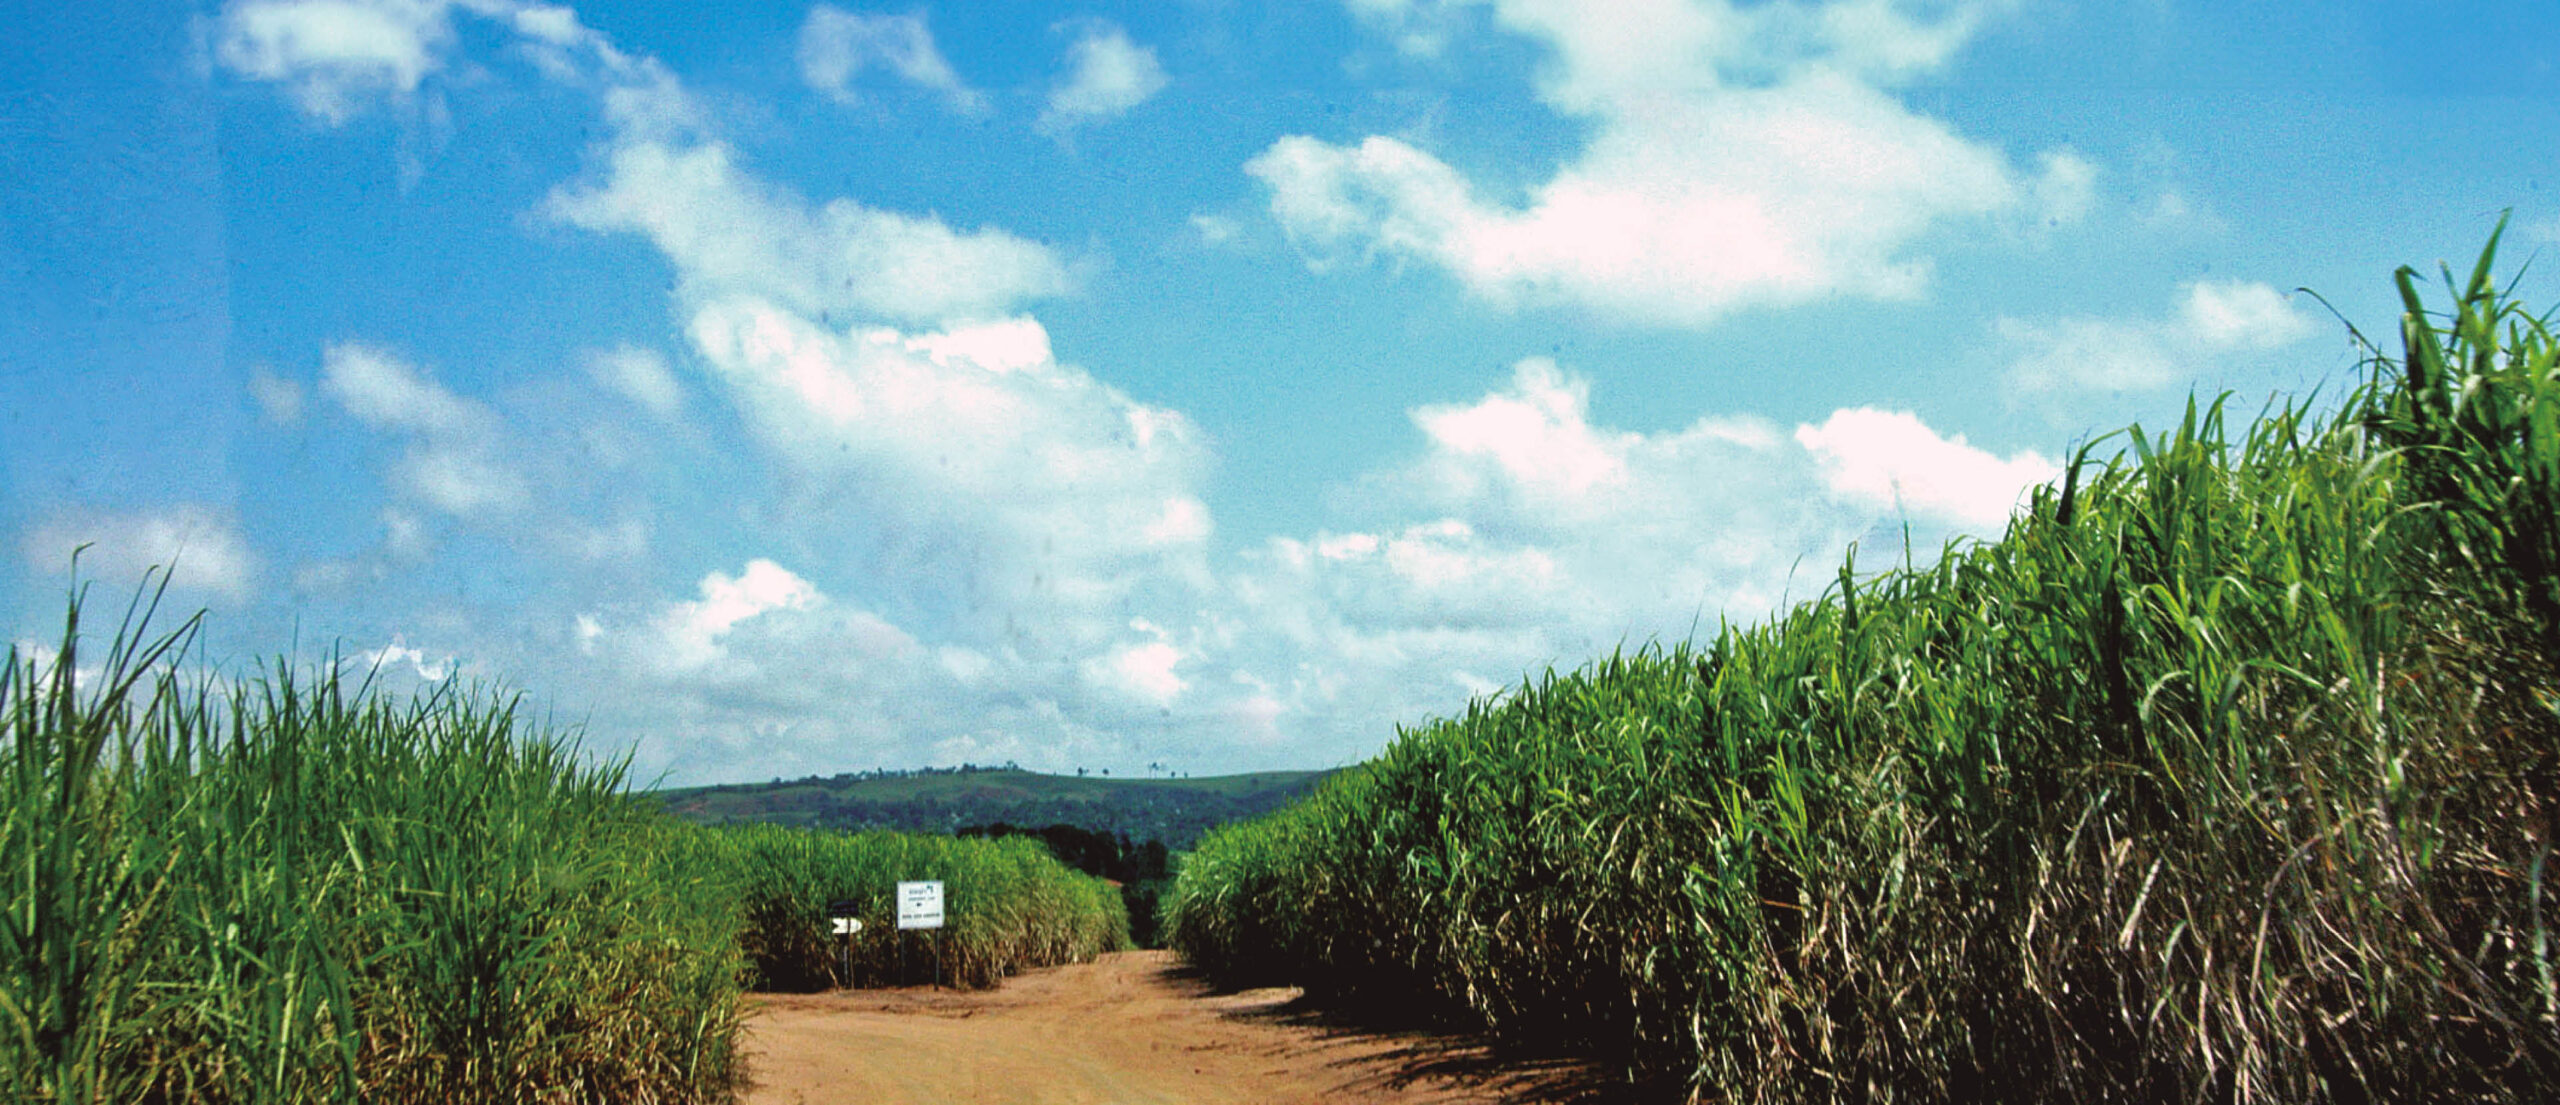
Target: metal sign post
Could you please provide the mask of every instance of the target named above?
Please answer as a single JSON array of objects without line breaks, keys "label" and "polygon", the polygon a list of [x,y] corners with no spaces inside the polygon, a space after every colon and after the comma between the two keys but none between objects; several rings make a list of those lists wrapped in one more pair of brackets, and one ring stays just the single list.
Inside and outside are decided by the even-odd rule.
[{"label": "metal sign post", "polygon": [[[902,936],[905,930],[940,930],[944,922],[944,883],[938,880],[928,881],[902,881],[897,884],[897,922]],[[934,948],[935,987],[940,987],[941,952],[938,943]],[[904,943],[901,939],[901,982],[904,982]]]},{"label": "metal sign post", "polygon": [[857,915],[859,905],[853,899],[839,898],[830,901],[828,908],[834,934],[841,937],[839,986],[853,987],[853,940],[863,926]]}]

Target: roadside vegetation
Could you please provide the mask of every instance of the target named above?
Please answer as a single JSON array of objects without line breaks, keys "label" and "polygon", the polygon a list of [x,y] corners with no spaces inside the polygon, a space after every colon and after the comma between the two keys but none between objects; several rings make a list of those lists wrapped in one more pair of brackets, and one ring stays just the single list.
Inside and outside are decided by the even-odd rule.
[{"label": "roadside vegetation", "polygon": [[[1119,892],[1106,882],[1060,864],[1036,838],[966,839],[876,831],[851,834],[763,825],[692,830],[688,844],[706,856],[699,866],[730,873],[744,910],[742,944],[760,989],[792,990],[920,984],[938,977],[944,984],[983,989],[1024,968],[1080,961],[1129,946],[1129,919]],[[943,880],[946,924],[942,930],[897,930],[894,885],[901,880]],[[849,900],[862,927],[844,956],[846,941],[834,935],[828,904]]]},{"label": "roadside vegetation", "polygon": [[1381,756],[1278,815],[1213,832],[1183,866],[1168,910],[1175,948],[1228,983],[1290,982],[1364,1009],[1399,1006],[1537,1048],[1592,1056],[1667,1094],[1736,1101],[2527,1101],[2560,1087],[2560,863],[2560,381],[2552,332],[2492,281],[2495,236],[2466,280],[2444,271],[2449,310],[2428,308],[2417,272],[2401,270],[2401,340],[2333,411],[2280,405],[2240,423],[2217,401],[2162,433],[2135,428],[2083,450],[2060,485],[2037,490],[1998,542],[1952,544],[1933,559],[1865,575],[1852,554],[1825,595],[1759,624],[1546,675],[1399,736]]},{"label": "roadside vegetation", "polygon": [[1140,948],[1162,948],[1158,917],[1160,900],[1171,884],[1173,853],[1162,840],[1133,841],[1128,835],[1096,831],[1069,824],[1051,824],[1041,827],[1019,826],[999,821],[988,825],[964,826],[955,835],[964,838],[996,838],[1027,837],[1042,840],[1051,855],[1070,867],[1117,884],[1127,917],[1129,942]]},{"label": "roadside vegetation", "polygon": [[227,683],[181,673],[193,625],[151,636],[148,608],[134,609],[95,656],[74,600],[58,653],[9,652],[0,680],[0,1100],[31,1102],[705,1102],[730,1100],[741,1073],[735,1044],[744,986],[840,984],[825,905],[834,896],[858,899],[866,928],[851,982],[884,981],[899,949],[889,892],[897,879],[946,879],[947,928],[932,948],[911,934],[919,983],[939,950],[947,981],[982,987],[1021,967],[1081,958],[1124,943],[1127,923],[1115,891],[1050,859],[1037,843],[683,825],[629,794],[620,765],[598,763],[562,735],[524,723],[508,698],[450,690],[399,702],[331,669],[300,675],[282,663],[261,678]]}]

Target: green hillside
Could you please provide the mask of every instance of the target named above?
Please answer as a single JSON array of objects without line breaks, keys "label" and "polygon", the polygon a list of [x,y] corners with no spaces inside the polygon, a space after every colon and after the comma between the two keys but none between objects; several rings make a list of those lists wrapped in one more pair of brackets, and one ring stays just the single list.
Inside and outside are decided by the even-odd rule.
[{"label": "green hillside", "polygon": [[1309,793],[1330,771],[1277,771],[1199,778],[1123,778],[1052,775],[1016,769],[966,766],[909,772],[867,772],[759,783],[677,788],[648,792],[674,816],[701,824],[756,822],[848,829],[879,828],[913,832],[952,832],[964,827],[999,823],[1029,826],[1067,824],[1142,840],[1157,839],[1176,850],[1186,850],[1213,826],[1262,815]]}]

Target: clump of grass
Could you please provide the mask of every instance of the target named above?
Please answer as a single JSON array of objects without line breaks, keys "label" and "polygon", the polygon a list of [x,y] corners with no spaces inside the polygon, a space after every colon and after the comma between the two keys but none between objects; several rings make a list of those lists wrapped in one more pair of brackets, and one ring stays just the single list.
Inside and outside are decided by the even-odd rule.
[{"label": "clump of grass", "polygon": [[1393,1001],[1537,1046],[1600,1056],[1636,1079],[1708,1098],[1746,1100],[2525,1101],[2560,1085],[2560,985],[2553,944],[2560,776],[2560,342],[2491,281],[2496,237],[2466,281],[2444,274],[2453,309],[2433,314],[2405,268],[2400,349],[2333,415],[2285,405],[2235,428],[2220,403],[2195,407],[2168,433],[2128,430],[2113,458],[2082,450],[2060,487],[2041,489],[2003,537],[1870,577],[1845,564],[1831,591],[1764,624],[1553,673],[1416,730],[1300,807],[1210,836],[1185,866],[1171,911],[1175,945],[1213,974],[1237,981],[1290,980],[1370,1006]]},{"label": "clump of grass", "polygon": [[725,1101],[732,1087],[740,968],[735,915],[698,873],[669,866],[674,826],[625,799],[620,766],[591,764],[564,737],[526,727],[502,698],[450,692],[396,704],[330,672],[226,684],[183,679],[174,666],[192,630],[146,638],[147,612],[131,612],[99,663],[88,669],[75,599],[59,653],[47,665],[13,649],[0,673],[0,854],[8,883],[0,910],[0,1097],[27,1102],[545,1101]]},{"label": "clump of grass", "polygon": [[[689,846],[705,854],[700,863],[726,871],[744,912],[743,945],[760,987],[789,990],[890,985],[936,977],[956,987],[988,988],[1021,969],[1077,962],[1129,946],[1129,919],[1119,894],[1106,882],[1064,866],[1033,838],[968,839],[877,831],[850,833],[751,824],[698,830]],[[896,926],[895,883],[934,879],[945,883],[945,929],[900,931]],[[862,927],[846,957],[844,939],[834,935],[826,906],[836,900],[852,900]]]}]

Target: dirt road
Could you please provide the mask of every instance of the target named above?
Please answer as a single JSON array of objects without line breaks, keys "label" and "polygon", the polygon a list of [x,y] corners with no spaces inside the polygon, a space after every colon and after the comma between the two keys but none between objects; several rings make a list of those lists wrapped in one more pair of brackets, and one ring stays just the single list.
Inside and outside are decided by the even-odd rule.
[{"label": "dirt road", "polygon": [[1166,951],[1108,955],[1095,963],[1034,972],[1012,979],[996,992],[964,993],[919,989],[766,996],[748,1022],[752,1105],[858,1105],[946,1103],[1049,1105],[1290,1105],[1294,1103],[1543,1103],[1610,1099],[1605,1087],[1574,1068],[1493,1063],[1480,1047],[1443,1037],[1350,1029],[1320,1019],[1295,1006],[1296,990],[1272,989],[1220,994],[1187,974]]}]

